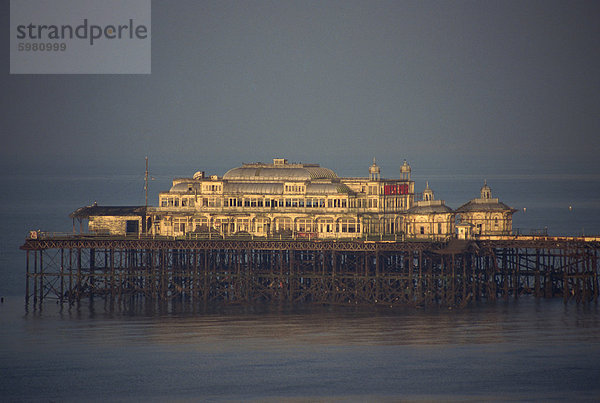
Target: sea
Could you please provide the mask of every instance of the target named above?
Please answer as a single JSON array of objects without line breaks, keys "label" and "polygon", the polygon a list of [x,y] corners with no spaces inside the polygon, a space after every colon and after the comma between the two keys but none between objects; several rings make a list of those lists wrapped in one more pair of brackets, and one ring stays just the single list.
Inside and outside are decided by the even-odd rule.
[{"label": "sea", "polygon": [[[145,306],[139,301],[113,306],[98,298],[71,305],[48,300],[39,308],[25,305],[25,253],[19,249],[29,230],[72,232],[74,223],[67,215],[79,207],[97,202],[101,205],[144,205],[143,175],[68,173],[52,175],[5,173],[0,176],[3,229],[0,233],[0,396],[1,402],[56,401],[345,401],[600,401],[600,309],[599,304],[528,297],[473,304],[457,310],[444,307],[410,308],[353,307],[301,305],[205,306]],[[544,231],[551,235],[600,235],[600,179],[599,175],[533,174],[505,174],[486,177],[494,196],[516,209],[513,226],[521,233]],[[478,195],[483,182],[479,175],[432,173],[414,178],[421,192],[427,179],[436,196],[454,209]],[[158,191],[170,188],[170,177],[164,175],[151,183],[150,203],[157,200]]]}]

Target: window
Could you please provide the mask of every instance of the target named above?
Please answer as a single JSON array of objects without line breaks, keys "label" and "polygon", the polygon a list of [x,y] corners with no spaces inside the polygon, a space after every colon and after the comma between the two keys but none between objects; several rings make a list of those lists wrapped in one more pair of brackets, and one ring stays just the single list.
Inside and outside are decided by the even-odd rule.
[{"label": "window", "polygon": [[139,223],[137,220],[127,220],[126,223],[126,233],[129,234],[136,234],[138,233]]},{"label": "window", "polygon": [[296,220],[296,227],[298,232],[310,232],[313,230],[312,227],[312,220],[308,218],[300,218]]},{"label": "window", "polygon": [[347,201],[346,199],[342,199],[341,202],[341,206],[342,208],[346,208],[347,206]]},{"label": "window", "polygon": [[215,229],[223,233],[227,233],[235,231],[234,230],[234,222],[232,219],[226,218],[219,218],[215,219],[214,224]]},{"label": "window", "polygon": [[318,231],[322,233],[329,233],[333,232],[333,219],[323,218],[322,218],[318,220]]},{"label": "window", "polygon": [[288,230],[292,230],[292,220],[289,218],[283,217],[277,219],[277,230],[279,231]]},{"label": "window", "polygon": [[422,225],[420,228],[420,234],[424,234],[425,233],[425,229]]},{"label": "window", "polygon": [[249,232],[250,230],[250,219],[248,218],[238,218],[236,221],[236,228],[238,232]]},{"label": "window", "polygon": [[255,218],[254,223],[254,227],[256,232],[261,233],[268,233],[269,231],[269,226],[270,220],[267,218]]},{"label": "window", "polygon": [[186,232],[186,228],[187,218],[175,218],[173,222],[173,231],[176,233],[184,233]]},{"label": "window", "polygon": [[208,218],[204,217],[200,217],[202,218],[196,218],[193,220],[194,230],[196,232],[207,232],[209,228],[209,222]]},{"label": "window", "polygon": [[442,223],[438,223],[438,234],[442,234]]},{"label": "window", "polygon": [[357,228],[356,221],[354,218],[344,218],[339,220],[340,222],[341,232],[344,233],[353,233],[357,232]]}]

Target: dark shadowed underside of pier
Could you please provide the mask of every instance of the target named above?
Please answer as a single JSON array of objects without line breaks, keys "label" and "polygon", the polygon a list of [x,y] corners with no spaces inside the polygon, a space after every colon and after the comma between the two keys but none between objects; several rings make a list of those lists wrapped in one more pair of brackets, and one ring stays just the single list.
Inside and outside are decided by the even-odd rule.
[{"label": "dark shadowed underside of pier", "polygon": [[462,306],[473,302],[531,294],[541,298],[559,297],[585,303],[598,300],[599,289],[598,266],[600,243],[574,239],[546,238],[436,242],[395,242],[276,240],[187,240],[71,237],[27,239],[22,248],[27,254],[26,300],[36,306],[48,299],[72,303],[83,298],[100,296],[119,301],[128,298],[142,298],[148,301],[183,301],[190,304],[280,302],[355,305],[417,306],[429,305]]}]

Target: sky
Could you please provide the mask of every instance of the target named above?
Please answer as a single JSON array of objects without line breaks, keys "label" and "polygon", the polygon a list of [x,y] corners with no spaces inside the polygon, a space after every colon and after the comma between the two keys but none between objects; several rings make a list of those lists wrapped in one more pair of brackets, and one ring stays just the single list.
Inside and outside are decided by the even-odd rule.
[{"label": "sky", "polygon": [[[317,163],[335,170],[341,176],[365,176],[374,156],[385,177],[397,177],[404,158],[417,170],[432,172],[565,172],[576,175],[598,172],[600,144],[600,1],[283,1],[152,1],[152,73],[148,75],[9,75],[9,36],[2,41],[1,67],[0,167],[4,173],[57,172],[122,173],[143,172],[145,155],[150,159],[151,172],[171,176],[190,175],[199,170],[220,175],[244,162],[269,162],[276,156],[292,161]],[[9,27],[9,0],[0,0],[0,23]]]}]

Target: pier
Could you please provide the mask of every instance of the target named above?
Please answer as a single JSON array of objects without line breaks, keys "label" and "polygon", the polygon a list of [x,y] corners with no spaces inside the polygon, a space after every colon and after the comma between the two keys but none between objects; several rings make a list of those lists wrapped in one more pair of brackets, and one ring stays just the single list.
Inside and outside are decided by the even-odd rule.
[{"label": "pier", "polygon": [[468,241],[452,240],[446,242],[424,241],[396,241],[269,239],[166,239],[84,236],[41,236],[27,238],[21,249],[26,250],[26,302],[37,305],[48,299],[63,303],[73,303],[83,298],[104,297],[118,300],[138,296],[155,302],[177,300],[192,303],[246,303],[269,302],[333,304],[339,305],[438,306],[460,307],[478,301],[514,298],[529,294],[539,298],[561,298],[582,303],[597,302],[599,293],[599,258],[600,240],[595,238],[529,237],[498,237]]}]

